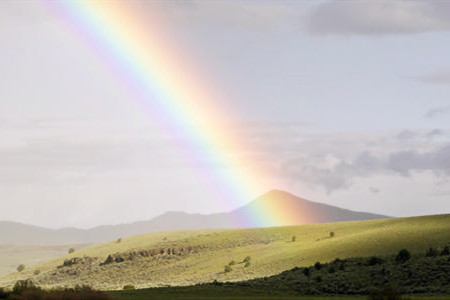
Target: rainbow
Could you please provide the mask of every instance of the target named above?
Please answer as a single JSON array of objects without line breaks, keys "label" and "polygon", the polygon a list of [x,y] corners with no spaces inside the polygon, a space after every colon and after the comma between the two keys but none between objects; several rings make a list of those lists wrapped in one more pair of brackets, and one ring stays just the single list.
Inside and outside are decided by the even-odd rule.
[{"label": "rainbow", "polygon": [[[251,161],[239,162],[231,154],[250,149],[248,142],[229,128],[221,116],[232,115],[232,109],[223,106],[224,101],[218,92],[210,89],[204,76],[191,63],[193,59],[183,51],[177,50],[177,45],[170,38],[174,36],[164,31],[164,22],[157,13],[146,10],[145,17],[138,6],[140,2],[128,1],[47,1],[46,4],[55,12],[62,22],[66,23],[98,56],[130,92],[130,98],[135,99],[148,114],[151,121],[160,129],[177,138],[176,147],[180,153],[199,165],[199,175],[214,179],[217,185],[213,187],[232,208],[245,203],[272,187],[270,174],[260,161]],[[253,206],[238,222],[244,226],[269,226],[299,223],[299,215],[291,210],[276,205],[276,201],[265,201],[266,205]]]}]

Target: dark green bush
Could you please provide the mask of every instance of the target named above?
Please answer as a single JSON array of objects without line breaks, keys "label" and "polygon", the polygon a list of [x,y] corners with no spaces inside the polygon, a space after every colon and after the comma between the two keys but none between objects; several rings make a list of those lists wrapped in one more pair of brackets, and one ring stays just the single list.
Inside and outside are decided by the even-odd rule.
[{"label": "dark green bush", "polygon": [[124,286],[123,289],[124,290],[134,290],[135,288],[135,286],[130,284],[128,284]]},{"label": "dark green bush", "polygon": [[369,258],[368,263],[369,266],[373,266],[378,264],[382,264],[383,262],[384,261],[380,258],[373,256]]},{"label": "dark green bush", "polygon": [[21,264],[17,267],[17,271],[20,272],[21,272],[25,269],[25,265]]},{"label": "dark green bush", "polygon": [[411,255],[409,251],[405,249],[401,249],[403,250],[400,250],[395,258],[395,261],[398,263],[403,263],[407,261],[411,258]]},{"label": "dark green bush", "polygon": [[314,265],[314,268],[317,270],[321,270],[322,266],[320,262],[316,262]]},{"label": "dark green bush", "polygon": [[450,255],[450,250],[448,246],[445,246],[441,252],[441,255]]},{"label": "dark green bush", "polygon": [[335,234],[334,232],[330,232],[329,236],[330,234],[330,238],[332,238],[336,235]]},{"label": "dark green bush", "polygon": [[426,252],[426,257],[434,257],[438,256],[439,252],[436,248],[430,247]]},{"label": "dark green bush", "polygon": [[310,269],[308,268],[304,268],[303,270],[303,274],[307,277],[309,277],[311,273]]}]

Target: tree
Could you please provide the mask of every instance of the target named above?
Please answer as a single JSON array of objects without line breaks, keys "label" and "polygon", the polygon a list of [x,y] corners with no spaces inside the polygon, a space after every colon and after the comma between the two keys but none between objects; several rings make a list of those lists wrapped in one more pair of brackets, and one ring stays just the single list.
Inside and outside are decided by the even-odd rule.
[{"label": "tree", "polygon": [[309,277],[311,272],[309,268],[304,268],[303,270],[303,274],[307,277]]},{"label": "tree", "polygon": [[314,267],[316,270],[320,270],[322,267],[321,263],[320,262],[316,262],[314,266]]},{"label": "tree", "polygon": [[19,272],[21,272],[25,269],[25,265],[24,264],[20,264],[17,268],[18,273]]},{"label": "tree", "polygon": [[403,249],[399,251],[395,259],[396,262],[399,263],[403,263],[407,261],[411,258],[411,255],[409,251],[405,249]]},{"label": "tree", "polygon": [[445,246],[441,252],[441,255],[450,255],[450,250],[448,246]]},{"label": "tree", "polygon": [[295,242],[296,240],[296,236],[292,236],[292,242]]},{"label": "tree", "polygon": [[69,255],[70,254],[75,252],[75,249],[74,248],[70,248],[68,251]]},{"label": "tree", "polygon": [[122,239],[123,238],[118,238],[117,241],[117,243],[121,243]]},{"label": "tree", "polygon": [[335,234],[334,232],[330,232],[330,238],[332,238],[336,235]]}]

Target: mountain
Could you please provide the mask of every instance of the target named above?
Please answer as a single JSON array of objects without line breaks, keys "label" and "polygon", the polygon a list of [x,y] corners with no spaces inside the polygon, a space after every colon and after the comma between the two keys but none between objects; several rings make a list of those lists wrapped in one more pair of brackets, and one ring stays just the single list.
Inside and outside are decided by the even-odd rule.
[{"label": "mountain", "polygon": [[227,228],[254,227],[249,220],[249,216],[254,215],[261,208],[278,208],[285,212],[291,212],[292,217],[285,220],[279,220],[268,225],[274,226],[295,225],[366,220],[389,218],[386,216],[348,210],[303,199],[283,191],[273,190],[246,205],[230,212],[205,215],[201,214],[192,214],[181,212],[168,212],[151,220],[118,225],[100,226],[88,229],[65,228],[54,230],[12,222],[0,222],[0,244],[73,244],[105,242],[122,237],[154,232],[173,230],[216,228]]}]

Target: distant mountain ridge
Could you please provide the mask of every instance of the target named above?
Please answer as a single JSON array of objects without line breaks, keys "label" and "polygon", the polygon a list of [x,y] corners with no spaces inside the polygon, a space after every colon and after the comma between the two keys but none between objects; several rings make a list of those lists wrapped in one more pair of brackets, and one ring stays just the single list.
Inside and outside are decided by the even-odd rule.
[{"label": "distant mountain ridge", "polygon": [[[300,218],[277,224],[271,224],[276,226],[312,224],[334,222],[368,220],[390,218],[387,216],[353,211],[303,199],[283,191],[273,190],[246,205],[230,212],[205,215],[206,214],[192,214],[181,212],[168,212],[147,221],[141,221],[127,224],[98,226],[90,229],[64,228],[55,230],[13,222],[0,221],[0,244],[59,244],[82,243],[95,243],[108,241],[123,237],[159,231],[196,229],[255,227],[245,218],[259,206],[270,206],[272,201],[276,201],[276,205],[287,208],[292,211],[297,211]],[[235,220],[243,220],[238,222]]]}]

